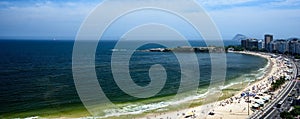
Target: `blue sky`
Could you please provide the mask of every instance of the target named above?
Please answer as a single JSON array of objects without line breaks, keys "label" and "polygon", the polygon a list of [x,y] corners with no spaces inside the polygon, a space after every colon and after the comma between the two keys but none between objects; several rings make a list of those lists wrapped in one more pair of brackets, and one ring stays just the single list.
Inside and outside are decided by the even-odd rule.
[{"label": "blue sky", "polygon": [[[50,38],[54,37],[62,39],[74,39],[81,24],[88,15],[102,0],[92,0],[88,1],[80,0],[76,1],[72,0],[30,0],[26,1],[20,0],[0,0],[0,38]],[[196,0],[207,12],[215,23],[224,39],[230,39],[239,33],[252,37],[261,39],[265,33],[273,34],[275,38],[279,38],[300,37],[300,0]]]}]

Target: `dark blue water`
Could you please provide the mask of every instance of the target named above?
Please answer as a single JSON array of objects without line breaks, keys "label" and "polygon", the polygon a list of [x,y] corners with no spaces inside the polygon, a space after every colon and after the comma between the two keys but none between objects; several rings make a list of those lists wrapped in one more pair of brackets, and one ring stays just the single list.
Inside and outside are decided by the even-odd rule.
[{"label": "dark blue water", "polygon": [[[22,40],[0,40],[0,47],[0,114],[3,114],[11,112],[20,112],[46,108],[53,109],[60,107],[62,108],[69,104],[81,104],[76,91],[72,74],[72,59],[73,41],[52,41]],[[153,52],[142,52],[136,51],[132,56],[130,62],[130,74],[134,82],[141,86],[145,86],[150,83],[150,79],[148,73],[150,66],[157,64],[161,64],[167,70],[167,81],[164,87],[155,97],[159,97],[171,95],[177,92],[181,76],[179,63],[173,53]],[[110,50],[114,48],[115,41],[105,41],[98,44],[99,45],[96,54],[95,65],[99,83],[110,100],[116,103],[135,101],[138,99],[123,92],[116,84],[113,79],[110,64],[112,51]],[[227,74],[226,79],[230,80],[241,75],[264,67],[267,61],[259,57],[240,54],[233,54],[229,53],[227,56]],[[200,79],[200,87],[208,84],[210,77],[210,61],[208,53],[198,53],[197,55],[200,66],[201,75]],[[156,47],[164,47],[157,44],[148,44],[139,48],[144,49]],[[205,46],[205,43],[201,41],[192,41],[191,44],[195,46]],[[224,45],[235,45],[239,42],[231,41],[226,41]]]}]

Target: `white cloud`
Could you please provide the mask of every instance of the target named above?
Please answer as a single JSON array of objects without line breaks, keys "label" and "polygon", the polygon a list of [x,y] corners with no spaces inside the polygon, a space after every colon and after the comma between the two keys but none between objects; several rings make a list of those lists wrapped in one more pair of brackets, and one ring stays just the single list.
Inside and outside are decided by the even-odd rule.
[{"label": "white cloud", "polygon": [[10,5],[10,3],[6,1],[0,1],[0,6],[3,6]]},{"label": "white cloud", "polygon": [[299,6],[300,5],[300,1],[298,0],[283,0],[279,1],[271,2],[272,3],[269,5],[274,6],[276,7],[277,6]]},{"label": "white cloud", "polygon": [[205,6],[217,6],[228,5],[232,5],[241,4],[249,2],[255,1],[257,0],[197,0],[199,3]]},{"label": "white cloud", "polygon": [[72,2],[58,2],[44,1],[46,2],[25,3],[21,2],[12,4],[6,3],[11,5],[4,7],[0,7],[0,18],[1,16],[0,28],[1,32],[0,33],[1,36],[13,36],[17,35],[24,36],[29,36],[40,35],[49,36],[53,35],[58,36],[74,36],[79,28],[81,23],[88,14],[97,4],[97,3]]},{"label": "white cloud", "polygon": [[211,16],[219,28],[224,37],[229,38],[233,37],[235,34],[240,33],[257,38],[262,38],[264,33],[269,33],[273,34],[278,38],[286,38],[295,36],[299,36],[300,26],[300,9],[269,9],[258,7],[237,7],[235,8],[217,11],[213,11],[209,12]]},{"label": "white cloud", "polygon": [[[300,5],[300,0],[289,0],[274,2],[255,3],[259,0],[197,0],[201,5],[210,7],[215,5],[220,6],[224,5],[231,6],[225,9],[220,9],[208,10],[209,13],[225,38],[231,38],[237,33],[242,33],[246,35],[253,36],[258,38],[266,32],[277,34],[278,36],[287,37],[297,35],[296,31],[300,31],[300,22],[298,21],[300,18],[300,9],[271,9],[267,6]],[[0,2],[0,6],[6,6],[4,7],[0,7],[0,15],[1,19],[0,26],[0,36],[7,35],[34,35],[34,33],[39,33],[42,35],[56,34],[54,35],[68,35],[75,36],[75,35],[81,24],[90,11],[99,3],[97,2],[92,2],[88,3],[84,2],[75,2],[71,1],[65,2],[59,2],[48,1],[44,2],[37,2],[33,4],[25,3],[21,2],[22,5],[14,4],[10,2]],[[200,13],[197,9],[189,8],[183,9],[179,6],[169,5],[176,9],[180,9],[183,13],[191,15]],[[249,2],[261,5],[259,6],[252,5],[247,7],[238,5],[245,5]],[[124,8],[131,3],[124,3],[120,0],[114,2],[120,2]],[[117,9],[112,6],[107,6],[108,9]],[[157,3],[157,0],[151,0],[150,3]],[[136,0],[140,3],[144,1]]]}]

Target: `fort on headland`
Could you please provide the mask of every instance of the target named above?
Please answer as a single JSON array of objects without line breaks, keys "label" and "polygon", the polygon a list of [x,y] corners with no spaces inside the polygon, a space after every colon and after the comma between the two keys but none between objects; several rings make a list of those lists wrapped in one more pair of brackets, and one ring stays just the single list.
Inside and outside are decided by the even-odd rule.
[{"label": "fort on headland", "polygon": [[144,51],[149,52],[201,52],[206,53],[210,52],[211,54],[211,52],[220,53],[225,52],[225,48],[223,47],[210,46],[208,47],[199,47],[183,46],[179,46],[175,48],[154,48],[146,50]]}]

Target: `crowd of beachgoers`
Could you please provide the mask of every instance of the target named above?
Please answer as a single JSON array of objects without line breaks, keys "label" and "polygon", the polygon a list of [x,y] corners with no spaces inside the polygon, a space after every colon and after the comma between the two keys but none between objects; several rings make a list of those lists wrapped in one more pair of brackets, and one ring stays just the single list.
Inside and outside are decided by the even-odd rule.
[{"label": "crowd of beachgoers", "polygon": [[235,94],[231,97],[227,99],[216,102],[203,105],[187,109],[183,109],[171,112],[161,113],[157,114],[155,113],[146,115],[144,118],[149,119],[182,119],[186,118],[195,119],[200,119],[204,118],[211,119],[224,119],[243,118],[247,118],[256,111],[260,110],[268,103],[272,100],[275,99],[286,84],[283,84],[279,89],[275,90],[271,90],[272,85],[271,84],[276,81],[285,76],[285,80],[289,80],[293,78],[291,74],[293,72],[291,63],[290,63],[289,59],[282,57],[283,56],[274,57],[268,54],[251,52],[235,52],[237,53],[241,53],[258,56],[268,59],[268,66],[265,72],[266,72],[261,79],[257,79],[253,82],[249,83],[239,92]]}]

